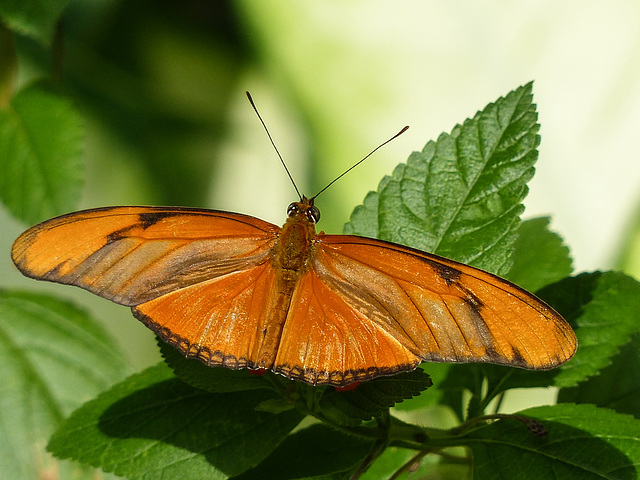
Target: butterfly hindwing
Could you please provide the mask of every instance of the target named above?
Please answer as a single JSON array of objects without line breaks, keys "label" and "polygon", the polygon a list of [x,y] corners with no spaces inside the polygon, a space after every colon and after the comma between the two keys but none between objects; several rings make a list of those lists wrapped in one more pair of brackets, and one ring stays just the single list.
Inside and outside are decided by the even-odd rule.
[{"label": "butterfly hindwing", "polygon": [[[368,317],[369,310],[355,308],[342,294],[333,290],[330,282],[321,280],[315,269],[310,269],[299,281],[294,291],[277,354],[274,370],[287,376],[315,384],[343,385],[405,370],[412,370],[421,360],[402,343],[402,339],[384,326]],[[361,296],[366,296],[366,292],[360,292]]]},{"label": "butterfly hindwing", "polygon": [[[249,268],[213,278],[168,293],[132,308],[134,315],[168,343],[176,347],[185,356],[196,358],[210,366],[221,365],[233,369],[270,367],[274,357],[263,359],[259,358],[267,341],[273,343],[273,337],[279,339],[279,331],[273,331],[271,323],[271,302],[277,281],[274,269],[267,262]],[[258,365],[261,359],[267,365]],[[274,346],[266,350],[275,351]]]}]

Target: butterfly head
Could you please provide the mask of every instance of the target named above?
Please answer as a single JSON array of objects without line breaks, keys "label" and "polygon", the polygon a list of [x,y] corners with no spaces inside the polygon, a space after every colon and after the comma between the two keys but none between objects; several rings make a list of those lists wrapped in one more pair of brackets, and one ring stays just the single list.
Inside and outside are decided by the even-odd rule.
[{"label": "butterfly head", "polygon": [[287,214],[289,218],[298,217],[303,217],[311,223],[316,224],[320,218],[320,211],[314,204],[314,198],[309,199],[303,196],[299,202],[294,202],[289,205],[287,209]]}]

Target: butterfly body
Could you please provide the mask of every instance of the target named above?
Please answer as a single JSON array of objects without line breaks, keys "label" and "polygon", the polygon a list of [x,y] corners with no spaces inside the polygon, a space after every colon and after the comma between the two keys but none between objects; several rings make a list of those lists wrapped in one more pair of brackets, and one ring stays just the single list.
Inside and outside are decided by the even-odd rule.
[{"label": "butterfly body", "polygon": [[282,228],[246,215],[201,209],[150,207],[113,207],[82,211],[51,219],[29,229],[14,242],[12,258],[23,274],[38,279],[74,285],[131,308],[135,317],[188,357],[194,357],[208,365],[232,368],[269,369],[290,378],[313,384],[344,385],[415,368],[421,361],[486,362],[536,369],[552,368],[571,358],[577,345],[573,330],[552,308],[526,291],[487,272],[405,246],[362,237],[316,233],[315,224],[320,215],[312,200],[303,198],[289,207],[289,217]]}]

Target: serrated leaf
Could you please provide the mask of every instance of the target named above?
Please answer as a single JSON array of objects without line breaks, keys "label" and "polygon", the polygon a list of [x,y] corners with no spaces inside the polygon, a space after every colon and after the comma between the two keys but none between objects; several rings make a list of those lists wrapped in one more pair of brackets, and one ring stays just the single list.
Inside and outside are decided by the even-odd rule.
[{"label": "serrated leaf", "polygon": [[[396,410],[409,411],[427,407],[443,403],[443,396],[445,395],[446,387],[443,383],[447,377],[449,368],[453,367],[456,364],[427,362],[420,363],[419,368],[428,374],[432,381],[432,387],[429,388],[428,392],[404,401],[393,406]],[[456,394],[461,394],[463,389],[457,389]]]},{"label": "serrated leaf", "polygon": [[176,349],[160,339],[158,339],[162,355],[169,366],[180,379],[191,386],[213,393],[220,393],[272,388],[270,384],[262,376],[257,375],[246,369],[238,370],[232,370],[222,367],[208,367],[198,360],[192,358],[188,359],[179,353]]},{"label": "serrated leaf", "polygon": [[42,1],[3,0],[0,4],[0,16],[4,22],[13,30],[25,35],[27,35],[39,41],[44,45],[48,45],[51,43],[55,26],[63,10],[68,3],[68,0],[40,0]]},{"label": "serrated leaf", "polygon": [[0,110],[0,197],[14,216],[28,223],[32,224],[74,209],[80,197],[83,180],[83,164],[81,159],[83,138],[82,120],[67,98],[42,82],[25,88],[12,98],[9,110]]},{"label": "serrated leaf", "polygon": [[620,413],[625,413],[640,418],[640,377],[638,373],[640,369],[640,334],[636,333],[628,343],[622,346],[621,350],[613,359],[612,363],[600,371],[598,375],[592,377],[574,387],[561,389],[558,396],[558,402],[588,403],[612,409]]},{"label": "serrated leaf", "polygon": [[513,264],[506,277],[514,283],[532,292],[572,274],[572,260],[567,246],[563,243],[563,239],[557,234],[549,230],[550,217],[541,217],[524,221],[520,226],[513,256]]},{"label": "serrated leaf", "polygon": [[414,152],[405,164],[400,164],[391,175],[381,181],[377,192],[368,194],[363,205],[356,208],[344,229],[345,233],[376,237],[434,253],[503,275],[511,266],[510,256],[516,239],[520,213],[523,209],[521,203],[528,191],[526,185],[533,175],[539,140],[537,116],[532,99],[531,82],[489,105],[485,109],[452,130],[451,134],[442,134],[436,142],[429,142],[421,152]]},{"label": "serrated leaf", "polygon": [[105,331],[84,312],[71,304],[48,296],[22,292],[0,291],[0,377],[2,381],[0,389],[0,454],[3,478],[38,479],[43,478],[47,469],[69,471],[69,466],[54,466],[54,461],[43,451],[49,436],[72,410],[124,376],[125,369],[122,357],[115,343]]},{"label": "serrated leaf", "polygon": [[287,411],[276,415],[255,410],[257,405],[275,396],[267,390],[214,394],[191,387],[174,376],[170,368],[161,363],[127,379],[76,410],[52,437],[48,447],[56,456],[73,459],[131,479],[227,479],[257,465],[280,443],[304,415],[296,410]]},{"label": "serrated leaf", "polygon": [[277,479],[281,480],[315,478],[350,478],[350,474],[369,453],[373,445],[372,441],[353,436],[347,435],[324,425],[316,424],[288,436],[281,444],[267,459],[254,469],[234,478],[234,480],[248,480]]},{"label": "serrated leaf", "polygon": [[397,403],[417,395],[432,385],[431,379],[424,371],[418,369],[410,372],[406,372],[387,377],[382,377],[360,384],[352,391],[329,391],[321,398],[320,407],[323,415],[335,423],[342,425],[357,425],[374,417],[379,416]]},{"label": "serrated leaf", "polygon": [[513,419],[501,420],[473,431],[463,437],[462,443],[472,449],[474,478],[486,480],[500,479],[523,480],[570,478],[585,480],[618,479],[635,479],[640,471],[640,422],[632,417],[590,405],[564,404],[533,408],[519,413],[524,416],[534,418],[542,422],[548,434],[543,438],[536,437],[520,422]]}]

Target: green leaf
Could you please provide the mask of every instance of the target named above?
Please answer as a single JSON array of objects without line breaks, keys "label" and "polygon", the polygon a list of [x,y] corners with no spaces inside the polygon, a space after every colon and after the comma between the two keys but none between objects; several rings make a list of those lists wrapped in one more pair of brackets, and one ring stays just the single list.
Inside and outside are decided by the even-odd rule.
[{"label": "green leaf", "polygon": [[320,407],[324,416],[336,423],[342,425],[358,425],[362,422],[381,415],[397,403],[417,395],[432,385],[431,380],[424,371],[418,369],[410,372],[406,372],[387,377],[382,377],[360,384],[352,391],[342,391],[334,390],[327,393],[321,398]]},{"label": "green leaf", "polygon": [[114,342],[101,327],[84,312],[71,304],[48,296],[30,293],[3,291],[0,295],[0,376],[2,383],[0,390],[0,454],[3,478],[29,479],[44,478],[46,469],[69,470],[69,466],[54,466],[54,461],[44,451],[47,439],[71,411],[125,375],[123,359]]},{"label": "green leaf", "polygon": [[513,256],[513,264],[506,277],[514,283],[532,292],[570,275],[572,271],[572,260],[570,256],[568,247],[564,244],[562,238],[548,228],[550,220],[547,216],[524,221],[520,226]]},{"label": "green leaf", "polygon": [[261,376],[246,369],[240,370],[233,370],[222,367],[210,367],[193,358],[187,359],[176,349],[160,339],[158,339],[162,355],[170,367],[181,380],[194,387],[213,393],[220,393],[272,388],[270,384]]},{"label": "green leaf", "polygon": [[248,480],[277,479],[281,480],[311,478],[328,478],[350,478],[350,475],[369,453],[373,445],[372,441],[345,434],[321,424],[316,424],[288,436],[280,445],[267,459],[255,468],[237,477],[233,480]]},{"label": "green leaf", "polygon": [[412,153],[406,164],[400,164],[391,175],[380,182],[377,192],[368,194],[363,205],[356,207],[344,229],[345,233],[370,236],[424,250],[503,275],[511,266],[511,256],[517,236],[520,214],[523,210],[521,203],[528,191],[526,184],[533,175],[539,141],[537,115],[532,99],[532,84],[529,83],[491,104],[448,134],[442,134],[436,142],[429,142],[422,151]]},{"label": "green leaf", "polygon": [[635,479],[640,472],[640,422],[632,417],[590,405],[564,404],[533,408],[519,413],[524,416],[537,419],[542,422],[548,434],[542,438],[534,436],[522,423],[514,419],[504,419],[474,430],[461,439],[461,443],[469,447],[473,453],[474,478],[486,480],[501,479],[519,480],[576,479],[585,480],[608,479]]},{"label": "green leaf", "polygon": [[270,391],[264,390],[218,394],[213,394],[191,387],[174,376],[170,368],[161,363],[127,379],[76,410],[52,437],[48,448],[55,456],[73,459],[131,479],[224,479],[241,473],[255,466],[268,456],[304,416],[296,409],[277,414],[256,411],[256,406],[275,396]]},{"label": "green leaf", "polygon": [[628,342],[631,334],[637,332],[640,328],[637,321],[637,316],[640,309],[640,283],[627,275],[617,272],[596,272],[582,274],[562,280],[538,292],[539,296],[546,301],[567,319],[574,329],[578,338],[578,350],[574,357],[561,367],[554,379],[554,385],[564,387],[572,386],[595,374],[610,363],[612,358],[623,344]]},{"label": "green leaf", "polygon": [[558,396],[558,402],[588,403],[612,409],[620,413],[625,413],[640,418],[640,377],[638,373],[640,369],[640,332],[632,336],[632,340],[623,346],[610,365],[600,371],[598,375],[592,377],[575,387],[561,389]]},{"label": "green leaf", "polygon": [[40,83],[29,86],[15,95],[8,110],[0,110],[0,197],[14,216],[32,224],[74,209],[80,197],[83,180],[82,148],[83,138],[82,120],[67,98],[44,84]]},{"label": "green leaf", "polygon": [[51,43],[55,26],[63,10],[67,4],[69,0],[31,0],[27,1],[19,0],[3,0],[0,4],[0,16],[4,22],[13,30],[17,32],[31,37],[39,41],[44,45],[48,45]]}]

